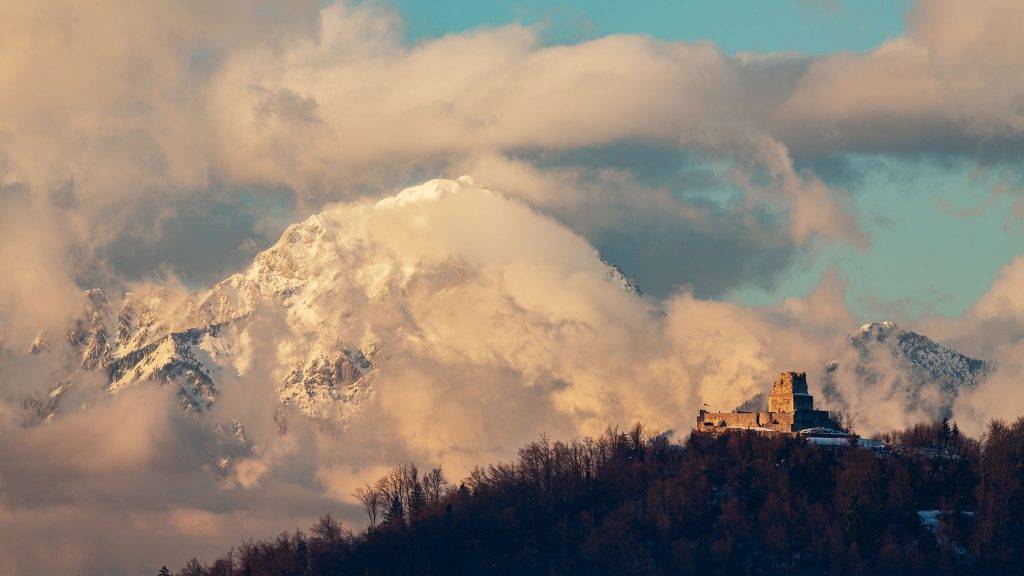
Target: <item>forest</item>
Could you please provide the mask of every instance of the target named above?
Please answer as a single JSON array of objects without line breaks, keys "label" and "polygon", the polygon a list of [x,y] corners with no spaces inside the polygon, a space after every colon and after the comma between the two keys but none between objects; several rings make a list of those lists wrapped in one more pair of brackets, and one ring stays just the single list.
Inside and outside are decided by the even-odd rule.
[{"label": "forest", "polygon": [[[271,540],[245,542],[207,565],[194,559],[174,573],[179,576],[299,576],[413,574],[642,574],[646,575],[823,574],[1022,574],[1024,565],[1024,417],[1010,423],[991,421],[981,438],[971,438],[944,420],[885,434],[885,449],[813,445],[803,437],[732,431],[721,434],[691,434],[680,443],[638,425],[630,430],[608,430],[602,436],[562,442],[541,438],[521,448],[514,460],[478,468],[461,481],[449,482],[439,468],[422,473],[413,465],[400,466],[354,493],[366,511],[367,529],[351,531],[326,514],[308,531],[283,532]],[[165,567],[153,572],[164,576],[173,573]]]}]

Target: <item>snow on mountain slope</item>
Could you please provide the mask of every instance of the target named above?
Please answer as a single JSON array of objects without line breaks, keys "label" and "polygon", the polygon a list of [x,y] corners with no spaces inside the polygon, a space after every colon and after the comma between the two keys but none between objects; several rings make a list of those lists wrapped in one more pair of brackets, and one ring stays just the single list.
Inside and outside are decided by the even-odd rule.
[{"label": "snow on mountain slope", "polygon": [[916,415],[920,418],[948,417],[959,392],[976,388],[994,367],[990,362],[968,357],[915,332],[903,330],[891,322],[875,322],[863,325],[846,339],[842,347],[832,353],[833,360],[828,363],[823,388],[825,400],[833,406],[840,406],[847,412],[855,405],[861,409],[851,415],[862,429],[883,429],[894,412]]},{"label": "snow on mountain slope", "polygon": [[[368,202],[335,206],[288,227],[275,245],[257,255],[248,268],[174,306],[162,294],[128,294],[115,314],[102,291],[90,291],[90,308],[80,316],[67,340],[81,369],[106,372],[110,395],[146,383],[174,384],[185,407],[201,412],[217,403],[223,378],[268,383],[279,404],[323,421],[343,425],[373,399],[378,361],[395,353],[432,362],[514,366],[526,379],[556,382],[570,378],[563,373],[578,368],[560,359],[558,343],[542,339],[541,329],[560,342],[589,325],[634,325],[636,284],[602,260],[585,241],[526,207],[476,186],[470,179],[430,181],[374,203]],[[572,291],[583,289],[614,301],[596,308],[572,297]],[[59,409],[58,402],[38,399],[34,408],[50,418]],[[565,294],[535,286],[538,277],[565,287]],[[552,251],[544,238],[555,237],[563,248]],[[437,316],[441,306],[455,305],[452,312]],[[495,322],[507,324],[505,331],[491,330]]]},{"label": "snow on mountain slope", "polygon": [[207,328],[199,328],[173,333],[143,347],[129,352],[109,362],[107,369],[110,381],[108,392],[115,394],[132,385],[146,381],[173,382],[179,384],[179,395],[187,405],[197,410],[209,407],[215,399],[217,391],[210,373],[220,371],[219,367],[200,345],[206,338],[217,338],[217,325]]}]

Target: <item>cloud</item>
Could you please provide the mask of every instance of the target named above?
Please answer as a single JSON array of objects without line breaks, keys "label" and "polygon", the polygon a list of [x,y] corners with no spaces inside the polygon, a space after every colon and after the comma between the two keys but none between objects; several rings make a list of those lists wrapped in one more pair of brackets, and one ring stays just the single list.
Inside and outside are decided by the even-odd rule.
[{"label": "cloud", "polygon": [[1019,318],[1024,317],[1024,301],[1022,301],[1020,289],[1024,284],[1024,257],[1018,257],[1003,268],[993,282],[989,290],[978,302],[972,311],[977,316],[984,318],[998,318],[1002,317]]},{"label": "cloud", "polygon": [[[518,197],[562,222],[591,241],[606,260],[615,263],[639,283],[644,292],[662,299],[687,284],[699,297],[716,296],[741,283],[768,285],[800,252],[787,232],[779,226],[778,217],[762,206],[748,204],[738,189],[732,198],[709,198],[705,188],[723,186],[719,175],[704,170],[672,148],[635,143],[609,148],[590,149],[567,157],[545,157],[546,166],[537,166],[530,160],[496,154],[480,154],[458,164],[459,171],[471,174],[489,187]],[[671,185],[643,183],[640,179],[660,170]]]},{"label": "cloud", "polygon": [[[41,1],[9,10],[0,102],[0,171],[7,186],[18,186],[41,211],[58,210],[56,219],[36,219],[47,235],[74,256],[62,266],[72,274],[114,285],[120,277],[139,278],[151,262],[170,265],[196,285],[214,280],[242,262],[232,254],[249,239],[265,246],[285,222],[334,200],[378,195],[403,183],[496,158],[571,151],[638,139],[735,164],[734,182],[748,195],[743,205],[726,201],[719,222],[750,220],[751,213],[766,212],[754,235],[716,225],[695,226],[691,215],[710,208],[669,189],[674,210],[661,216],[666,226],[687,230],[686,240],[708,245],[708,260],[720,246],[750,262],[702,286],[704,268],[668,279],[652,278],[662,296],[683,283],[715,296],[746,281],[771,284],[777,266],[816,237],[863,246],[868,242],[843,191],[832,188],[808,168],[813,158],[850,152],[958,154],[990,162],[1020,147],[1020,84],[1013,73],[1020,54],[1010,28],[1019,5],[994,0],[966,8],[937,0],[917,5],[905,34],[865,54],[729,56],[710,43],[664,42],[638,36],[613,36],[569,45],[541,46],[535,29],[512,26],[482,29],[406,46],[395,14],[364,5],[270,2],[258,10],[242,2],[173,5],[144,1],[124,10],[103,3],[88,9]],[[600,195],[561,186],[536,187],[522,198],[559,216],[587,209],[597,201],[656,213],[665,205],[664,194],[635,194],[643,164],[618,170],[621,187],[605,186]],[[669,239],[641,219],[632,227],[622,218],[615,226],[577,229],[602,249],[622,238],[656,254]],[[217,237],[220,223],[194,218],[211,204],[249,212],[213,251],[197,249],[177,239]],[[766,235],[788,239],[763,250],[752,249]],[[181,252],[211,256],[189,267]],[[266,221],[279,222],[268,232],[259,227]],[[651,264],[634,263],[640,274]]]},{"label": "cloud", "polygon": [[934,320],[930,327],[966,349],[992,360],[995,364],[994,372],[975,389],[962,393],[954,407],[954,415],[964,429],[973,433],[982,433],[989,419],[1013,420],[1020,416],[1024,402],[1019,383],[1024,370],[1021,355],[1024,350],[1024,270],[1024,258],[1018,257],[1003,268],[994,280],[988,292],[962,318]]},{"label": "cloud", "polygon": [[[401,158],[420,161],[439,157],[460,158],[530,149],[566,150],[636,138],[651,139],[741,160],[748,172],[765,171],[771,183],[767,186],[748,185],[750,203],[768,203],[792,222],[792,241],[802,245],[813,234],[861,245],[865,242],[839,191],[831,191],[812,174],[797,174],[785,146],[762,129],[756,86],[745,78],[745,66],[709,44],[664,43],[637,36],[614,36],[570,46],[539,48],[532,30],[510,27],[445,38],[406,51],[365,39],[341,21],[349,14],[329,8],[324,17],[324,35],[329,41],[297,47],[288,57],[269,65],[262,53],[227,69],[217,96],[237,143],[230,163],[241,171],[257,165],[265,177],[285,180],[298,189],[314,190],[331,181],[344,181],[356,166]],[[314,128],[306,120],[266,127],[262,103],[268,90],[300,95],[318,114]],[[352,60],[347,47],[355,42],[379,48],[373,57]],[[531,199],[544,203],[566,203],[568,198],[539,198],[536,188]],[[289,152],[267,156],[280,145]]]},{"label": "cloud", "polygon": [[806,150],[951,154],[984,159],[999,159],[1020,150],[1022,126],[1019,105],[1024,86],[1013,70],[1022,55],[1020,45],[1013,40],[1012,23],[1024,17],[1024,9],[1017,1],[993,0],[969,5],[947,0],[920,1],[911,13],[906,34],[885,43],[866,54],[836,54],[815,60],[773,118],[776,132],[795,149]]},{"label": "cloud", "polygon": [[50,234],[51,230],[60,227],[63,214],[32,197],[24,187],[16,183],[5,185],[0,181],[0,237],[0,259],[6,271],[0,283],[0,324],[5,328],[0,331],[0,348],[12,347],[19,350],[26,349],[39,330],[59,328],[83,304],[84,298],[68,270],[71,248],[63,236]]},{"label": "cloud", "polygon": [[[192,216],[212,205],[236,206],[250,198],[274,198],[285,187],[297,195],[290,216],[318,208],[326,201],[378,193],[426,169],[449,166],[488,150],[501,154],[520,149],[569,149],[636,137],[703,143],[726,128],[742,134],[752,119],[741,66],[710,44],[665,43],[634,36],[617,36],[570,46],[539,47],[535,30],[513,26],[481,30],[406,47],[399,40],[393,16],[369,8],[333,5],[321,10],[313,3],[271,3],[261,11],[231,1],[200,6],[143,2],[112,14],[113,4],[86,9],[41,2],[12,11],[4,47],[0,131],[7,136],[0,150],[5,181],[22,187],[38,204],[63,206],[59,223],[48,224],[46,233],[76,249],[71,274],[95,277],[95,270],[113,266],[113,276],[138,276],[143,259],[182,267],[180,251],[204,252],[175,245],[176,238],[212,236],[218,228]],[[274,202],[254,202],[257,211],[220,250],[221,257],[250,237],[267,240],[253,224],[273,215]],[[792,241],[802,243],[811,232],[849,241],[846,223],[837,232],[830,226],[800,224]],[[202,283],[231,270],[198,265],[179,272]],[[806,221],[804,209],[788,210],[793,194],[782,194],[780,211]],[[163,226],[183,218],[194,222],[180,231]],[[818,194],[816,204],[831,210],[828,194]],[[779,186],[789,189],[800,182],[788,177]],[[821,222],[846,212],[823,213]],[[46,76],[33,73],[39,66],[51,71]],[[733,154],[728,143],[715,152]]]}]

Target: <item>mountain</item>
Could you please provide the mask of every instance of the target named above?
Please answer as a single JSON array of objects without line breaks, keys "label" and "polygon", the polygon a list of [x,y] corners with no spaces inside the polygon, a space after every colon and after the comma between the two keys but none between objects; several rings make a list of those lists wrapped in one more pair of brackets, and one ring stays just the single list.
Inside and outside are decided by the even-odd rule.
[{"label": "mountain", "polygon": [[[490,253],[474,252],[475,244],[462,237],[449,239],[435,233],[445,226],[427,228],[418,224],[425,218],[446,219],[453,210],[465,210],[467,218],[458,223],[474,239],[500,232],[508,211],[522,214],[517,230],[536,228],[547,234],[557,225],[465,179],[433,180],[379,201],[337,205],[289,226],[274,245],[257,255],[250,266],[203,291],[184,295],[156,286],[114,299],[100,290],[87,291],[87,304],[63,339],[43,334],[33,346],[32,354],[57,359],[60,369],[48,394],[25,400],[25,424],[36,424],[59,416],[60,412],[84,408],[94,401],[77,382],[83,373],[103,374],[103,394],[118,394],[130,388],[153,383],[175,386],[183,408],[200,413],[216,405],[226,380],[239,381],[252,390],[271,391],[282,416],[290,411],[342,428],[363,411],[374,395],[380,364],[393,356],[435,362],[498,365],[521,361],[521,354],[537,341],[529,326],[521,331],[525,344],[510,348],[515,357],[504,360],[487,351],[473,358],[480,340],[467,335],[465,342],[439,342],[432,328],[437,299],[464,292],[478,298],[496,298],[498,303],[474,315],[506,323],[524,308],[509,292],[502,266],[520,266],[524,258],[515,252],[496,265]],[[634,282],[594,253],[571,280],[594,279],[611,292],[632,298],[638,291]],[[582,240],[571,236],[570,241],[589,257],[593,251]],[[534,255],[543,247],[525,245],[518,250]],[[558,252],[537,259],[569,258]],[[451,256],[456,249],[469,253]]]},{"label": "mountain", "polygon": [[[893,405],[910,414],[918,413],[932,418],[950,416],[953,402],[961,391],[975,388],[994,369],[991,362],[969,357],[915,332],[901,329],[891,321],[866,323],[846,338],[839,348],[834,350],[826,367],[823,385],[824,400],[831,406],[840,406],[846,412],[850,406],[876,406],[879,412],[875,414],[851,414],[862,421],[876,419]],[[859,401],[868,398],[869,402]]]}]

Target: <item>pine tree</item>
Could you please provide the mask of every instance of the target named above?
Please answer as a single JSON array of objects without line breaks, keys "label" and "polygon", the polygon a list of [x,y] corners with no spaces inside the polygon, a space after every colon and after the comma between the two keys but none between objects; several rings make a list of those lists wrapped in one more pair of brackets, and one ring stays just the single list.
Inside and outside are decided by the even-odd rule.
[{"label": "pine tree", "polygon": [[427,501],[425,490],[421,482],[417,479],[413,483],[409,498],[408,505],[410,521],[418,518],[426,507]]},{"label": "pine tree", "polygon": [[158,574],[158,576],[170,576],[170,572],[167,566],[163,566],[159,569]]},{"label": "pine tree", "polygon": [[404,511],[402,501],[400,496],[397,492],[393,496],[389,507],[385,513],[384,520],[385,524],[392,525],[404,523]]},{"label": "pine tree", "polygon": [[296,534],[295,557],[295,563],[299,574],[305,574],[309,565],[309,561],[308,546],[305,537],[300,533]]}]

